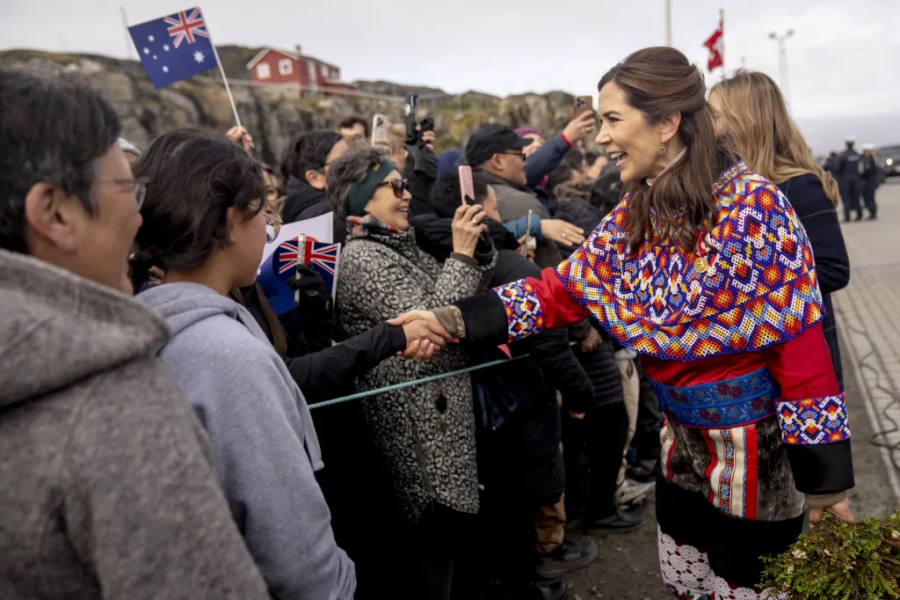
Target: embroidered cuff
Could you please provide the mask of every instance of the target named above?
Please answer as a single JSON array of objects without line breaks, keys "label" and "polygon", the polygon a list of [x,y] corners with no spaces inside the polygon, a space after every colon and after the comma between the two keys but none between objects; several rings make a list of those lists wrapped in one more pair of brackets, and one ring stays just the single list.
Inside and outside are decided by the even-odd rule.
[{"label": "embroidered cuff", "polygon": [[541,303],[534,289],[525,279],[497,288],[493,290],[499,297],[505,309],[507,318],[508,340],[512,342],[535,334],[543,330],[544,319]]},{"label": "embroidered cuff", "polygon": [[778,412],[782,433],[783,443],[797,445],[812,445],[829,444],[851,439],[844,393],[838,395],[792,401],[782,401],[778,403]]}]

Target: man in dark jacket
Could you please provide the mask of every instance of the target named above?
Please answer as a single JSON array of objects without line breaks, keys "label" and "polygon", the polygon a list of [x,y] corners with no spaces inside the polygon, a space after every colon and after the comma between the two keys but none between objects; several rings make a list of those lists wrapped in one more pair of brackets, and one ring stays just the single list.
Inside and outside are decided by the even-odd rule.
[{"label": "man in dark jacket", "polygon": [[861,156],[854,148],[856,138],[848,137],[846,141],[846,149],[835,158],[834,175],[838,182],[844,209],[844,222],[849,222],[851,218],[851,213],[855,211],[857,215],[855,220],[859,221],[863,218],[860,202],[862,191],[862,180],[859,170]]},{"label": "man in dark jacket", "polygon": [[[514,221],[528,215],[529,211],[543,219],[550,219],[549,199],[542,193],[527,188],[526,158],[522,149],[529,144],[530,140],[519,138],[512,129],[501,125],[491,124],[474,133],[466,147],[466,158],[472,168],[482,171],[488,183],[492,186],[497,197],[499,213],[503,222]],[[534,261],[541,267],[554,267],[561,262],[562,257],[555,243],[548,240],[539,242]]]},{"label": "man in dark jacket", "polygon": [[[291,223],[334,212],[326,196],[327,188],[326,184],[328,170],[331,164],[343,155],[348,148],[347,144],[338,133],[328,130],[319,130],[298,134],[286,148],[281,165],[282,178],[287,182],[285,190],[286,196],[282,210],[283,223]],[[346,224],[340,219],[334,219],[333,243],[344,243],[346,236]]]},{"label": "man in dark jacket", "polygon": [[875,193],[882,180],[882,173],[878,163],[878,159],[875,153],[876,148],[874,144],[868,143],[863,146],[863,155],[861,159],[859,171],[863,182],[862,193],[865,207],[869,212],[869,220],[877,220],[877,205],[875,199]]},{"label": "man in dark jacket", "polygon": [[163,319],[133,299],[127,259],[142,219],[138,211],[145,183],[134,179],[128,162],[117,141],[122,126],[113,107],[85,82],[58,76],[51,79],[0,70],[0,305],[0,507],[0,597],[5,600],[50,599],[166,598],[171,600],[268,598],[267,588],[245,546],[213,471],[207,438],[172,376],[154,356],[171,335]]}]

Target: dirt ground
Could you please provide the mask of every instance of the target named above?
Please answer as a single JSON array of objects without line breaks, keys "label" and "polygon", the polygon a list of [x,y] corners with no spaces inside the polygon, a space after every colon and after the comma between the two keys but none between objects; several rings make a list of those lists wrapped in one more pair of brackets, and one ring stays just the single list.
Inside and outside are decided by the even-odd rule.
[{"label": "dirt ground", "polygon": [[[599,598],[606,600],[669,600],[674,597],[665,590],[659,573],[656,536],[657,529],[652,501],[644,510],[645,524],[638,530],[630,533],[593,536],[598,546],[598,558],[588,567],[568,575],[564,580],[569,588],[569,600],[589,600]],[[900,506],[900,500],[896,499],[887,481],[885,469],[877,448],[868,442],[873,430],[863,406],[855,370],[845,357],[845,389],[850,411],[854,443],[853,447],[856,488],[849,493],[855,516],[881,516]],[[847,347],[842,338],[842,346]]]}]

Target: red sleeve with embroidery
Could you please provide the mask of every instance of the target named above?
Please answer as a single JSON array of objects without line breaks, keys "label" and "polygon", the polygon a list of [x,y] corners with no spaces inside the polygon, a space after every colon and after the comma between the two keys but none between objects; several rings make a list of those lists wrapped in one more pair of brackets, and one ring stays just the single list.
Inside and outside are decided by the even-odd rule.
[{"label": "red sleeve with embroidery", "polygon": [[552,268],[542,270],[541,279],[529,278],[508,284],[494,289],[501,301],[506,311],[509,341],[512,342],[538,333],[544,329],[561,328],[589,317],[590,313],[570,295]]},{"label": "red sleeve with embroidery", "polygon": [[844,395],[840,390],[832,365],[830,354],[819,323],[807,329],[789,341],[764,350],[768,369],[780,388],[781,396],[778,405],[778,415],[784,443],[791,445],[820,445],[844,441],[851,438]]}]

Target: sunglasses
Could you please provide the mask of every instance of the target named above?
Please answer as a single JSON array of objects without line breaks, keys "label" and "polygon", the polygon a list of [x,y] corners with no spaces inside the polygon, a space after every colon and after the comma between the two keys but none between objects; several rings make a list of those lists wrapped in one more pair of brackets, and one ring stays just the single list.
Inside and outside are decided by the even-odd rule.
[{"label": "sunglasses", "polygon": [[378,185],[380,186],[378,187],[390,185],[393,189],[394,194],[398,199],[402,199],[404,192],[409,190],[409,183],[407,179],[396,179],[391,181],[386,181]]},{"label": "sunglasses", "polygon": [[504,152],[501,154],[512,156],[519,156],[523,161],[527,161],[527,156],[524,152],[518,151],[514,151],[510,152]]}]

